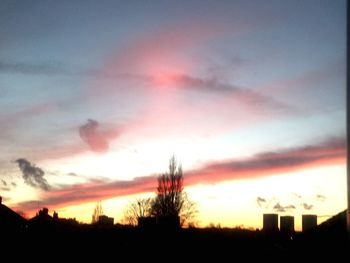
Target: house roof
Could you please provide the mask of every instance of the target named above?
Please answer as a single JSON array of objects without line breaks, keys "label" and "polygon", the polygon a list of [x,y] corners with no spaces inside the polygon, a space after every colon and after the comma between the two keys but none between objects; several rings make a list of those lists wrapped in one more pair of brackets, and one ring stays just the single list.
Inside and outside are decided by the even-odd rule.
[{"label": "house roof", "polygon": [[11,209],[6,206],[7,205],[0,204],[0,227],[3,226],[7,226],[5,227],[12,226],[18,226],[24,224],[26,221],[26,219],[25,219],[17,213],[15,212]]}]

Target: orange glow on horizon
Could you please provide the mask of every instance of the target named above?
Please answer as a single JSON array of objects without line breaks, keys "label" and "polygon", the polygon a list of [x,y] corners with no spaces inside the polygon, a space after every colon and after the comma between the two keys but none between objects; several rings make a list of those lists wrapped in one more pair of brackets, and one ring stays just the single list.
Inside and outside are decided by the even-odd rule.
[{"label": "orange glow on horizon", "polygon": [[[318,224],[327,219],[324,215],[335,214],[341,211],[346,206],[345,199],[339,196],[335,199],[331,199],[333,194],[334,189],[339,189],[340,186],[344,184],[344,179],[341,175],[346,168],[343,164],[339,166],[316,167],[298,172],[293,172],[282,175],[277,175],[264,178],[258,178],[247,180],[232,180],[210,185],[197,185],[185,188],[191,199],[197,203],[199,212],[198,219],[198,227],[205,227],[212,223],[216,225],[220,224],[223,227],[235,227],[240,226],[245,228],[262,229],[262,213],[277,213],[280,215],[293,215],[295,218],[295,226],[297,231],[301,231],[301,215],[305,213],[317,214],[319,217]],[[98,200],[92,200],[87,202],[58,206],[48,207],[51,212],[57,211],[61,217],[77,218],[78,221],[90,223],[92,213],[95,205]],[[126,205],[137,198],[148,197],[154,196],[154,192],[127,195],[115,198],[103,199],[103,208],[106,215],[114,217],[116,222],[122,222],[124,209]],[[262,196],[268,198],[274,196],[278,198],[275,202],[280,202],[282,205],[293,204],[297,207],[294,211],[280,212],[273,211],[274,202],[267,208],[259,208],[255,200],[257,196]],[[313,198],[320,190],[330,199],[317,203]],[[301,202],[312,202],[315,206],[315,210],[303,210]],[[295,190],[306,199],[299,202],[297,197],[293,196],[293,191]],[[320,188],[324,179],[330,183],[327,188]],[[26,211],[27,215],[34,216],[36,212],[34,210],[30,212]],[[310,186],[314,184],[315,180],[318,180],[314,188],[310,189]],[[256,194],[251,196],[251,192]]]},{"label": "orange glow on horizon", "polygon": [[[245,191],[241,192],[237,192],[240,184],[245,185],[256,184],[253,182],[266,182],[274,189],[278,189],[288,177],[293,178],[307,176],[304,182],[321,179],[316,179],[319,175],[315,171],[326,171],[344,165],[345,162],[341,162],[341,158],[329,164],[319,163],[294,170],[275,171],[271,171],[263,177],[252,176],[252,174],[245,178],[242,177],[234,179],[226,176],[220,175],[215,176],[216,181],[203,181],[199,180],[195,183],[185,179],[186,189],[199,189],[193,192],[194,200],[200,204],[201,214],[205,218],[201,218],[201,226],[205,226],[212,222],[219,223],[223,226],[235,227],[236,225],[230,221],[231,215],[226,218],[221,216],[215,218],[222,218],[221,222],[217,222],[205,211],[215,211],[221,207],[216,204],[220,199],[221,194],[225,198],[232,194],[232,189],[236,189],[236,194],[240,193],[244,196],[246,195]],[[67,207],[70,212],[63,215],[71,217],[76,217],[80,220],[84,220],[79,218],[87,218],[90,220],[89,216],[76,214],[76,207],[89,207],[98,200],[125,200],[133,201],[133,195],[144,195],[153,196],[156,188],[156,179],[149,181],[147,185],[140,188],[136,187],[133,190],[120,188],[116,190],[113,186],[104,188],[101,184],[101,191],[98,191],[98,185],[91,183],[84,185],[78,185],[69,189],[56,190],[56,192],[47,192],[47,200],[54,200],[55,198],[62,199],[60,203],[55,205],[45,205],[45,202],[40,204],[43,207],[47,207],[52,211],[66,211]],[[213,182],[219,186],[218,191],[213,192],[213,196],[217,196],[217,201],[213,202],[207,197],[211,190],[200,190],[206,188],[210,189]],[[250,226],[255,227],[260,226],[260,221],[250,219],[245,221],[246,223],[251,222],[246,227]],[[29,217],[36,215],[38,208],[24,210]],[[92,192],[93,195],[83,199],[79,198],[79,192]],[[244,198],[236,204],[238,210],[245,210],[243,202]],[[77,195],[76,199],[64,201],[65,195]],[[111,205],[110,213],[114,213],[118,212],[118,216],[120,219],[122,211],[117,211],[113,210]],[[87,213],[91,213],[92,209],[82,209]],[[262,189],[257,188],[256,192],[258,196]],[[299,186],[296,188],[304,192],[303,187]],[[269,183],[277,181],[280,186]],[[188,191],[192,199],[192,190]],[[228,188],[230,184],[234,188]],[[331,173],[327,176],[333,176]],[[23,210],[20,206],[18,209]],[[293,185],[290,186],[292,190]],[[225,206],[223,203],[221,206]],[[321,213],[327,213],[326,211]]]}]

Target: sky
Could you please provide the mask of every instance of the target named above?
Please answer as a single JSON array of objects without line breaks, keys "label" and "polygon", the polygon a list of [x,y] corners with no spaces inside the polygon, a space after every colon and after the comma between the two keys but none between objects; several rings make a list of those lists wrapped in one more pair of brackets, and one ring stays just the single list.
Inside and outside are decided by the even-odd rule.
[{"label": "sky", "polygon": [[122,222],[125,207],[135,199],[155,195],[158,175],[167,171],[169,158],[174,154],[183,167],[185,190],[198,207],[198,225],[204,227],[210,224],[232,227],[261,228],[263,212],[295,216],[296,230],[301,229],[301,214],[317,214],[319,223],[346,208],[346,89],[346,2],[341,0],[303,1],[181,1],[114,1],[110,0],[40,1],[0,0],[0,195],[8,206],[31,217],[44,206],[64,217],[73,217],[82,222],[90,222],[94,206],[101,200],[105,214],[115,218],[115,222]]}]

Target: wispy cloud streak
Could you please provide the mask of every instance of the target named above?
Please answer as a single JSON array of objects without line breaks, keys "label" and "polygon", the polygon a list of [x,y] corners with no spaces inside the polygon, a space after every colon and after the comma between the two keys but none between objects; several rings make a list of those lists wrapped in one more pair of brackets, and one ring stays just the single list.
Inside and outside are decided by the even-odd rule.
[{"label": "wispy cloud streak", "polygon": [[10,73],[31,74],[37,74],[54,75],[61,74],[66,75],[70,75],[74,73],[64,67],[59,63],[37,63],[35,64],[20,62],[0,61],[0,72]]},{"label": "wispy cloud streak", "polygon": [[[63,189],[51,191],[46,194],[43,199],[39,201],[42,205],[53,207],[61,207],[67,205],[72,205],[99,200],[145,192],[153,192],[157,181],[156,176],[146,176],[144,177],[138,177],[130,181],[117,181],[105,183],[91,183],[74,185]],[[18,204],[18,207],[25,210],[33,210],[37,209],[38,201],[29,201]]]},{"label": "wispy cloud streak", "polygon": [[[20,74],[31,75],[43,75],[52,76],[56,75],[69,76],[96,76],[102,73],[97,69],[85,69],[78,67],[72,67],[57,61],[55,62],[32,62],[10,61],[0,61],[0,73]],[[125,75],[111,75],[105,74],[104,77],[110,77],[108,78],[117,77],[122,77]]]}]

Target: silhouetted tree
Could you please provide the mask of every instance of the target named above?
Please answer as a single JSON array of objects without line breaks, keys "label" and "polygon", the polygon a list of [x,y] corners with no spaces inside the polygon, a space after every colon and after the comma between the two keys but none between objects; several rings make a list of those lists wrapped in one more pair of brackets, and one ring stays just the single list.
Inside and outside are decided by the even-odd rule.
[{"label": "silhouetted tree", "polygon": [[196,223],[196,217],[198,212],[196,203],[191,200],[183,190],[184,185],[183,182],[183,174],[181,165],[177,163],[176,159],[173,155],[169,161],[169,172],[162,174],[158,177],[158,181],[157,194],[155,198],[136,199],[136,200],[128,205],[124,211],[124,216],[123,220],[127,223],[133,225],[137,225],[140,218],[152,216],[160,218],[163,217],[180,217],[180,226],[194,226]]},{"label": "silhouetted tree", "polygon": [[143,199],[137,199],[133,202],[130,203],[127,207],[124,213],[124,219],[128,224],[133,225],[137,225],[140,218],[145,217],[147,217],[151,215],[151,211],[153,200],[152,198],[145,198]]},{"label": "silhouetted tree", "polygon": [[99,216],[103,215],[103,211],[101,201],[98,201],[95,207],[92,217],[92,224],[97,223],[99,219]]},{"label": "silhouetted tree", "polygon": [[183,226],[193,227],[196,226],[197,222],[196,218],[198,213],[197,204],[189,198],[188,194],[185,192],[183,192],[182,195],[183,200],[183,204],[182,208],[180,212],[180,225]]},{"label": "silhouetted tree", "polygon": [[182,165],[178,164],[174,156],[172,156],[169,162],[169,172],[162,174],[158,177],[157,195],[153,203],[152,208],[152,214],[158,217],[165,217],[180,216],[180,212],[183,207],[184,203],[183,192],[183,180]]}]

